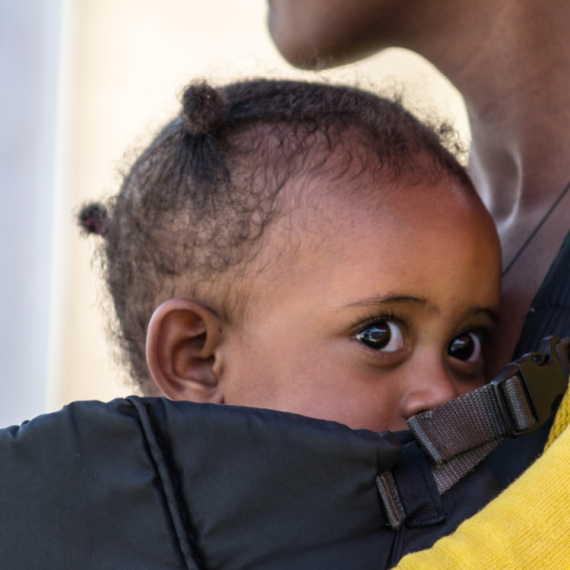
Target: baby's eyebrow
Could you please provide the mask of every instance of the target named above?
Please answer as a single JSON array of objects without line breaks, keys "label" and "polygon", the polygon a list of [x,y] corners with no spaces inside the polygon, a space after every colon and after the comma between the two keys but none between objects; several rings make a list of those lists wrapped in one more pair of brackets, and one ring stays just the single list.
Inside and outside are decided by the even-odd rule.
[{"label": "baby's eyebrow", "polygon": [[[346,307],[365,307],[369,308],[380,307],[391,304],[411,304],[418,305],[422,307],[431,306],[426,299],[417,297],[390,292],[388,294],[381,296],[367,298],[349,303]],[[437,310],[434,306],[433,308]]]},{"label": "baby's eyebrow", "polygon": [[[426,299],[413,296],[391,292],[386,295],[368,298],[352,302],[345,306],[345,308],[357,307],[372,308],[380,308],[395,304],[402,305],[415,305],[422,308],[427,308],[437,314],[441,312],[438,307],[428,302]],[[465,316],[471,315],[475,316],[483,314],[488,316],[493,323],[497,323],[500,319],[499,315],[499,311],[497,307],[487,307],[473,306],[465,312]]]},{"label": "baby's eyebrow", "polygon": [[488,316],[493,323],[499,322],[500,318],[500,313],[498,308],[475,307],[469,311],[470,314],[474,315],[484,314]]}]

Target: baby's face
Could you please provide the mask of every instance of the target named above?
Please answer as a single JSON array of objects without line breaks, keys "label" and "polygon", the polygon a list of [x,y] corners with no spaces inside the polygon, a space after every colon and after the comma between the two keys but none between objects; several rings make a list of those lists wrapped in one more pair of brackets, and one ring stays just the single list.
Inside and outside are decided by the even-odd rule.
[{"label": "baby's face", "polygon": [[[257,261],[263,269],[254,277],[245,316],[238,329],[226,328],[225,365],[220,379],[224,403],[282,410],[343,423],[355,429],[365,428],[374,431],[406,429],[407,418],[477,388],[484,383],[485,340],[498,317],[501,263],[498,241],[493,224],[480,203],[454,182],[443,181],[434,186],[403,188],[380,189],[371,197],[357,199],[360,189],[347,182],[317,179],[304,183],[308,193],[319,206],[292,210],[267,231],[267,240]],[[330,193],[333,184],[342,190]]]}]

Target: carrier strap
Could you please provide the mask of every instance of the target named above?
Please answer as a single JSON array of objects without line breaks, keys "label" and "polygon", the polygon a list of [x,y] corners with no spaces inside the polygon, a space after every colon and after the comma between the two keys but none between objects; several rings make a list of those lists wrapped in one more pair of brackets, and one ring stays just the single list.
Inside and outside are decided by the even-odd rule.
[{"label": "carrier strap", "polygon": [[[506,366],[493,381],[486,385],[435,408],[411,417],[408,421],[409,427],[431,465],[431,473],[439,494],[443,494],[480,463],[505,437],[518,437],[530,433],[545,423],[550,417],[567,389],[570,370],[570,338],[561,341],[558,336],[543,338],[537,352],[531,353]],[[392,470],[377,477],[377,484],[391,528],[398,528],[408,516],[402,497],[406,493],[396,471]]]}]

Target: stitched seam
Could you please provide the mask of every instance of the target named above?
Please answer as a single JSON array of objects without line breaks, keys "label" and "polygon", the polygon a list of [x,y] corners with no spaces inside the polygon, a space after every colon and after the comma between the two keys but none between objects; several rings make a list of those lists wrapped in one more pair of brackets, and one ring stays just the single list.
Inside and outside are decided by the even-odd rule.
[{"label": "stitched seam", "polygon": [[185,515],[180,509],[175,485],[166,458],[166,450],[162,448],[149,416],[145,403],[139,397],[132,396],[126,399],[132,403],[138,414],[148,447],[162,485],[169,513],[178,541],[178,545],[186,566],[187,570],[206,570],[201,553],[198,548],[195,538],[184,523]]}]

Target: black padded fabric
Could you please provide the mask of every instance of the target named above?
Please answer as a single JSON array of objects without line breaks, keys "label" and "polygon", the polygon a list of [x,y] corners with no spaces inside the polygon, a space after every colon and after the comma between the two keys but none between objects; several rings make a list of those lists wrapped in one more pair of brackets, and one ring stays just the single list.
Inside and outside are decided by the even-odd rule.
[{"label": "black padded fabric", "polygon": [[428,547],[495,496],[498,489],[484,468],[474,471],[441,498],[445,521],[423,528],[388,529],[375,483],[376,476],[399,460],[401,446],[396,439],[364,431],[354,431],[342,425],[280,412],[134,397],[105,404],[94,402],[73,403],[56,414],[45,415],[23,425],[0,430],[0,567],[12,570],[140,569],[299,570],[307,569],[378,570],[391,567],[404,553]]},{"label": "black padded fabric", "polygon": [[165,496],[154,466],[142,437],[138,415],[129,401],[118,401],[111,405],[94,402],[72,404],[59,413],[41,416],[19,427],[8,428],[0,431],[0,568],[19,570],[30,569],[64,570],[93,568],[174,569],[186,568],[180,550],[173,537],[172,523],[165,508]]},{"label": "black padded fabric", "polygon": [[[570,232],[566,238],[541,287],[533,300],[530,310],[526,317],[522,333],[513,356],[514,360],[529,352],[537,350],[542,338],[555,335],[565,338],[570,336]],[[526,470],[542,452],[552,425],[552,420],[534,432],[522,438],[505,440],[487,459],[486,463],[493,475],[503,488],[507,486]]]},{"label": "black padded fabric", "polygon": [[570,336],[570,232],[566,238],[541,287],[535,297],[526,318],[522,333],[515,350],[513,360],[526,353],[536,350],[542,338],[555,335],[565,338]]}]

